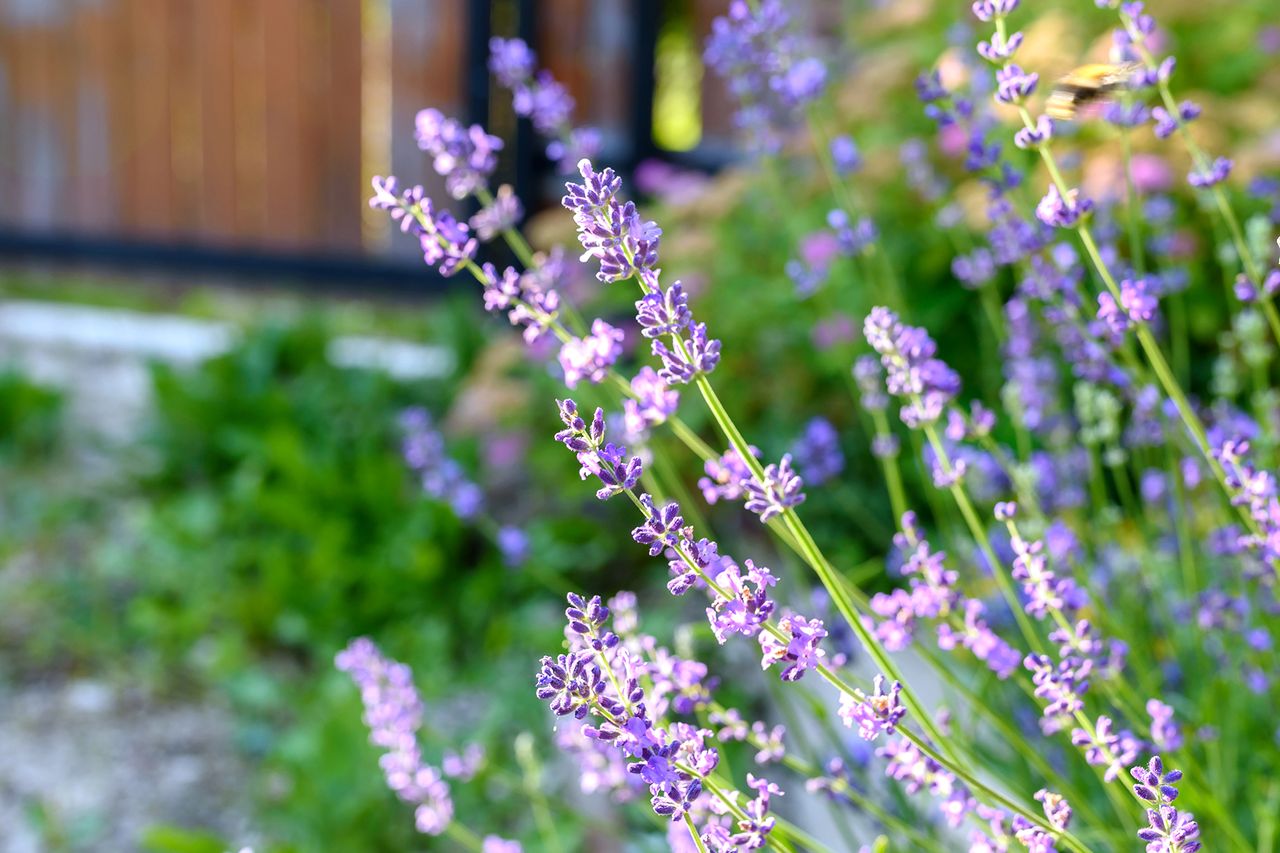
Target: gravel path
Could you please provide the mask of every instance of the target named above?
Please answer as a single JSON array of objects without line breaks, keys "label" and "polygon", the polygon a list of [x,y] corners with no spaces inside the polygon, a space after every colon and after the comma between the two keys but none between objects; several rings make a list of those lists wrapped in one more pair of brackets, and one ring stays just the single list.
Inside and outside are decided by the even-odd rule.
[{"label": "gravel path", "polygon": [[51,850],[134,852],[148,828],[160,824],[203,829],[227,839],[249,840],[249,806],[239,794],[250,774],[232,748],[229,716],[218,708],[181,704],[161,704],[96,681],[83,680],[5,688],[0,699],[0,853],[38,853]]}]

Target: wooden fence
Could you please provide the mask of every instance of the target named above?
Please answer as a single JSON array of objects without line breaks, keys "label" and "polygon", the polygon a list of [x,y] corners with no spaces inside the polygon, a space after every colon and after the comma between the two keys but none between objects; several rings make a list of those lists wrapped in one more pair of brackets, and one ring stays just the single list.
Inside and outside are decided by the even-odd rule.
[{"label": "wooden fence", "polygon": [[[421,181],[430,171],[412,138],[413,114],[427,104],[460,116],[476,103],[477,57],[468,55],[468,32],[478,4],[465,0],[0,0],[0,231],[27,234],[62,234],[229,249],[382,253],[389,251],[385,221],[365,208],[370,176],[394,171]],[[625,137],[630,109],[630,35],[639,6],[632,0],[530,0],[492,4],[483,11],[486,24],[510,35],[516,7],[535,16],[523,29],[535,33],[540,56],[579,100],[579,119]],[[693,16],[704,29],[724,2],[696,2]],[[503,108],[504,94],[494,92],[493,110]],[[703,99],[722,113],[723,98]]]}]

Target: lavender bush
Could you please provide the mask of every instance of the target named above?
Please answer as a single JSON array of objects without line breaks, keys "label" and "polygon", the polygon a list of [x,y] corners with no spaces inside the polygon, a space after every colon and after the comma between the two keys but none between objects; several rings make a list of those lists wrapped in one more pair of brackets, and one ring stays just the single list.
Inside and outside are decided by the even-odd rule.
[{"label": "lavender bush", "polygon": [[[1192,126],[1202,111],[1180,97],[1169,37],[1143,3],[1099,2],[1075,13],[1110,31],[1110,59],[1136,65],[1134,86],[1066,125],[1042,115],[1044,76],[1025,43],[1038,10],[1011,0],[977,0],[943,60],[920,74],[915,91],[937,138],[900,146],[906,180],[931,215],[922,231],[948,237],[956,292],[981,320],[988,368],[969,386],[927,328],[892,246],[915,238],[883,229],[862,185],[866,152],[834,116],[837,58],[804,36],[781,1],[734,2],[714,27],[705,58],[728,81],[764,192],[785,192],[782,175],[810,175],[830,213],[809,233],[778,211],[774,235],[793,255],[774,275],[794,311],[833,324],[852,306],[866,306],[854,323],[813,333],[824,365],[838,363],[849,393],[808,412],[792,444],[767,452],[751,441],[750,420],[726,402],[724,368],[763,344],[719,336],[717,315],[663,269],[665,229],[640,210],[619,173],[593,158],[596,134],[572,128],[572,101],[521,41],[494,40],[491,69],[563,165],[577,168],[562,197],[580,246],[535,252],[517,230],[524,208],[508,187],[490,186],[501,141],[427,109],[417,118],[418,141],[456,200],[475,198],[481,210],[466,223],[417,187],[378,177],[371,205],[387,212],[441,274],[473,277],[489,312],[503,315],[562,379],[556,436],[599,501],[620,502],[632,515],[631,540],[657,562],[669,596],[643,602],[693,619],[677,632],[646,634],[633,592],[566,589],[565,643],[530,661],[531,689],[548,707],[557,743],[587,793],[633,805],[680,851],[900,849],[1048,851],[1274,849],[1280,820],[1274,639],[1280,520],[1274,466],[1279,409],[1271,378],[1279,328],[1274,214],[1232,189],[1232,160],[1205,149]],[[452,810],[449,775],[424,756],[417,736],[425,715],[408,671],[359,638],[337,660],[358,684],[389,788],[415,809],[417,829],[477,851],[522,849]],[[878,530],[859,507],[842,506],[841,521],[881,547],[880,571],[852,566],[809,525],[810,498],[850,475],[845,448],[867,445],[882,475],[894,529]],[[465,516],[482,511],[480,494],[448,459],[425,414],[413,413],[405,455],[426,486]],[[599,305],[634,303],[634,326],[612,314],[587,320],[560,285],[577,251],[603,293]],[[1209,369],[1193,364],[1190,307],[1210,302],[1228,324]],[[553,796],[536,784],[529,845],[563,850]],[[1086,190],[1077,174],[1102,137],[1120,149],[1118,178]],[[486,263],[485,243],[505,241],[520,265]],[[1208,264],[1228,283],[1221,293],[1196,294]],[[494,531],[500,546],[518,553],[519,533]],[[1167,178],[1171,162],[1186,162],[1183,190]],[[1186,227],[1173,222],[1188,198],[1197,206]],[[1186,247],[1191,235],[1213,250],[1200,257]]]}]

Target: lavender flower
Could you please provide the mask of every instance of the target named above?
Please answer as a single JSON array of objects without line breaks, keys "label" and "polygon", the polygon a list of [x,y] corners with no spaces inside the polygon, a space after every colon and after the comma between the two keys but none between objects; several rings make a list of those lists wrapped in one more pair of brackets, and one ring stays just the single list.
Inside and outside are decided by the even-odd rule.
[{"label": "lavender flower", "polygon": [[411,670],[405,665],[384,657],[372,641],[363,637],[352,641],[335,659],[336,668],[349,674],[359,689],[365,709],[364,720],[370,731],[370,742],[387,750],[380,762],[389,788],[404,802],[414,805],[416,826],[423,834],[438,835],[444,832],[454,815],[449,786],[438,770],[423,762],[416,735],[422,723],[423,705],[413,684]]},{"label": "lavender flower", "polygon": [[1130,732],[1124,731],[1117,734],[1112,731],[1112,722],[1109,717],[1099,716],[1092,732],[1079,727],[1073,730],[1071,738],[1074,745],[1085,747],[1085,755],[1088,763],[1105,767],[1104,781],[1110,782],[1117,778],[1127,765],[1136,758],[1139,744]]},{"label": "lavender flower", "polygon": [[1193,169],[1188,175],[1188,183],[1192,186],[1198,188],[1209,188],[1225,181],[1233,168],[1233,163],[1230,159],[1223,157],[1217,157],[1211,164]]},{"label": "lavender flower", "polygon": [[[714,505],[719,500],[733,501],[742,497],[745,492],[745,485],[752,477],[751,469],[734,448],[729,448],[719,459],[707,461],[704,465],[704,470],[707,476],[699,479],[698,486],[708,504]],[[760,450],[752,445],[749,450],[754,457],[759,458]]]},{"label": "lavender flower", "polygon": [[1092,200],[1079,198],[1079,191],[1075,189],[1070,190],[1065,197],[1060,194],[1056,185],[1051,185],[1046,194],[1037,206],[1036,211],[1037,218],[1046,225],[1059,228],[1074,228],[1087,216],[1094,206]]},{"label": "lavender flower", "polygon": [[877,353],[886,372],[888,393],[906,400],[901,410],[901,418],[908,427],[915,428],[936,421],[961,387],[957,373],[936,357],[936,345],[924,329],[903,325],[895,313],[884,307],[872,308],[864,323],[864,336]]},{"label": "lavender flower", "polygon": [[402,452],[407,465],[419,478],[423,491],[431,497],[448,503],[460,519],[472,519],[484,508],[484,497],[480,487],[468,478],[461,466],[447,455],[443,435],[436,429],[428,412],[421,408],[410,408],[401,413],[399,421],[402,432]]},{"label": "lavender flower", "polygon": [[622,181],[610,167],[597,173],[585,157],[577,164],[583,183],[567,182],[563,205],[572,212],[584,252],[582,261],[592,258],[601,263],[597,278],[603,282],[621,281],[645,273],[651,273],[656,262],[661,231],[654,222],[642,220],[633,201],[621,202],[617,197]]},{"label": "lavender flower", "polygon": [[559,355],[559,362],[564,372],[564,382],[570,389],[574,388],[584,379],[596,385],[606,378],[609,369],[622,353],[623,332],[600,319],[595,319],[592,325],[590,335],[582,338],[571,338],[562,345]]},{"label": "lavender flower", "polygon": [[803,486],[801,478],[791,467],[791,454],[785,454],[779,463],[765,466],[762,478],[751,477],[743,483],[746,497],[746,509],[759,515],[762,523],[768,522],[772,518],[805,501],[805,496],[801,490]]},{"label": "lavender flower", "polygon": [[624,491],[630,491],[638,484],[643,468],[639,457],[627,457],[625,448],[605,441],[604,412],[597,407],[590,426],[579,416],[576,403],[570,398],[558,402],[561,419],[566,428],[556,433],[555,438],[575,453],[581,465],[579,474],[582,479],[592,476],[599,478],[603,486],[596,492],[598,499],[605,500]]},{"label": "lavender flower", "polygon": [[786,643],[763,631],[757,635],[763,653],[762,668],[767,669],[776,663],[787,663],[780,676],[783,681],[795,681],[800,679],[806,671],[819,666],[825,655],[819,644],[827,634],[822,621],[816,619],[810,620],[792,613],[780,621],[779,628],[786,638]]},{"label": "lavender flower", "polygon": [[672,336],[673,348],[668,348],[661,340],[652,341],[652,353],[663,361],[658,375],[669,384],[689,384],[699,376],[711,373],[719,363],[721,345],[719,340],[709,339],[705,323],[692,324],[690,337]]},{"label": "lavender flower", "polygon": [[503,232],[515,228],[523,215],[523,206],[510,185],[504,184],[499,187],[493,200],[474,214],[468,224],[482,242],[491,241]]},{"label": "lavender flower", "polygon": [[892,735],[896,730],[896,725],[906,713],[906,708],[901,704],[900,697],[902,685],[895,680],[887,693],[884,688],[885,677],[878,673],[874,680],[874,693],[859,700],[848,694],[842,694],[839,715],[847,727],[852,727],[857,722],[859,736],[868,741],[875,741],[881,734]]},{"label": "lavender flower", "polygon": [[830,154],[837,173],[841,176],[847,176],[859,170],[862,164],[861,154],[855,142],[851,137],[843,135],[832,138],[829,148]]},{"label": "lavender flower", "polygon": [[457,221],[448,210],[436,211],[430,199],[424,196],[422,186],[414,186],[397,195],[397,183],[394,177],[377,177],[373,178],[374,195],[369,201],[371,208],[389,211],[393,220],[400,223],[402,231],[415,235],[419,240],[426,263],[436,268],[443,277],[451,276],[464,266],[473,262],[479,243],[471,234],[467,225]]},{"label": "lavender flower", "polygon": [[[756,636],[775,610],[775,603],[769,598],[768,589],[778,582],[768,568],[755,566],[749,559],[744,562],[747,571],[744,576],[736,564],[729,562],[714,578],[718,590],[714,594],[712,605],[706,611],[713,633],[720,644],[724,644],[730,634],[741,634],[749,637]],[[727,597],[721,594],[721,590],[727,593]]]},{"label": "lavender flower", "polygon": [[1130,772],[1136,782],[1132,790],[1141,799],[1154,805],[1147,810],[1148,826],[1138,831],[1137,836],[1147,843],[1147,853],[1194,853],[1200,849],[1199,828],[1191,813],[1178,810],[1170,804],[1179,796],[1175,784],[1183,778],[1180,770],[1165,770],[1159,755],[1152,757],[1146,766],[1139,765],[1131,768]]},{"label": "lavender flower", "polygon": [[558,248],[547,255],[535,255],[532,266],[523,273],[518,273],[513,267],[507,267],[500,273],[490,264],[485,264],[482,270],[483,297],[486,310],[491,312],[506,311],[511,325],[524,327],[523,336],[527,343],[534,344],[551,332],[558,320],[560,297],[554,286],[563,274],[563,253]]},{"label": "lavender flower", "polygon": [[789,27],[789,16],[781,0],[765,0],[754,7],[743,0],[732,0],[726,16],[714,19],[703,60],[727,81],[730,92],[737,98],[739,105],[735,118],[737,125],[750,132],[753,141],[764,152],[777,151],[798,110],[821,94],[826,82],[826,66],[807,52],[806,45]]},{"label": "lavender flower", "polygon": [[642,367],[630,384],[634,397],[623,400],[625,422],[627,431],[630,435],[642,435],[649,429],[663,423],[678,409],[679,393],[671,389],[651,367]]},{"label": "lavender flower", "polygon": [[1183,738],[1180,728],[1174,720],[1172,708],[1156,699],[1150,699],[1146,705],[1146,709],[1152,720],[1150,729],[1152,743],[1158,748],[1175,752],[1183,746]]},{"label": "lavender flower", "polygon": [[592,128],[573,128],[570,122],[575,103],[567,90],[546,71],[537,71],[536,55],[523,40],[494,38],[490,42],[489,68],[503,87],[512,92],[514,109],[518,115],[529,118],[539,134],[550,137],[546,150],[547,156],[556,163],[559,173],[569,173],[580,159],[595,156],[600,146],[600,134]]},{"label": "lavender flower", "polygon": [[503,147],[502,139],[488,134],[479,124],[466,127],[435,109],[425,109],[418,113],[415,120],[418,147],[433,157],[433,167],[445,180],[446,188],[453,198],[461,199],[487,188],[487,180],[497,165],[497,154]]},{"label": "lavender flower", "polygon": [[839,436],[834,426],[826,418],[814,417],[806,426],[803,434],[793,447],[792,454],[798,469],[803,472],[805,480],[812,486],[817,486],[838,476],[844,469],[844,457],[839,445]]}]

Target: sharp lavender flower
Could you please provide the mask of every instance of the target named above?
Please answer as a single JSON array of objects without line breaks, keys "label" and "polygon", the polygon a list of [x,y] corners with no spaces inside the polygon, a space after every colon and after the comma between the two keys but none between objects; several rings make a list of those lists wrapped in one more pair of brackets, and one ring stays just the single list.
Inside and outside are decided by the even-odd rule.
[{"label": "sharp lavender flower", "polygon": [[596,173],[590,161],[584,158],[577,164],[583,183],[567,182],[563,205],[572,212],[584,253],[581,260],[594,259],[601,265],[596,277],[603,282],[621,281],[636,275],[653,274],[662,230],[652,221],[643,221],[633,201],[622,202],[617,197],[622,181],[611,168]]},{"label": "sharp lavender flower", "polygon": [[592,475],[599,478],[603,486],[597,491],[597,497],[602,500],[632,489],[638,484],[642,470],[641,460],[636,456],[627,457],[625,448],[605,441],[604,410],[597,408],[589,426],[579,414],[576,403],[570,398],[558,402],[561,419],[566,427],[554,436],[576,454],[581,464],[580,476],[583,480]]},{"label": "sharp lavender flower", "polygon": [[1179,793],[1174,784],[1182,780],[1181,770],[1166,770],[1159,755],[1152,757],[1146,766],[1139,765],[1131,767],[1130,772],[1136,782],[1132,789],[1140,799],[1153,805],[1147,811],[1148,826],[1138,831],[1137,836],[1147,843],[1146,853],[1194,853],[1200,849],[1199,827],[1191,813],[1180,810],[1171,805]]},{"label": "sharp lavender flower", "polygon": [[403,801],[415,806],[415,822],[419,831],[433,836],[443,833],[453,818],[453,806],[448,785],[439,770],[423,762],[417,738],[423,715],[423,706],[412,681],[412,672],[407,666],[384,657],[372,641],[363,637],[352,641],[335,659],[337,668],[349,674],[359,689],[365,709],[364,720],[370,731],[370,742],[387,750],[381,762],[388,786]]},{"label": "sharp lavender flower", "polygon": [[397,183],[394,177],[379,177],[373,179],[374,194],[369,203],[372,208],[388,211],[394,221],[399,222],[402,230],[418,237],[426,264],[436,268],[443,277],[451,276],[464,266],[473,262],[479,243],[471,234],[467,225],[456,220],[448,210],[436,210],[430,198],[424,197],[422,186],[414,186],[397,195]]},{"label": "sharp lavender flower", "polygon": [[776,605],[769,597],[768,591],[777,581],[768,568],[755,566],[749,558],[744,564],[747,570],[745,576],[736,564],[728,562],[714,578],[718,589],[714,594],[712,605],[706,612],[714,635],[719,643],[724,644],[730,634],[740,634],[750,637],[756,636],[772,614]]},{"label": "sharp lavender flower", "polygon": [[753,476],[743,482],[746,499],[745,505],[748,510],[759,515],[762,523],[768,522],[772,518],[805,501],[805,496],[801,490],[804,486],[800,477],[792,468],[790,454],[785,454],[779,463],[765,466],[761,480]]}]

